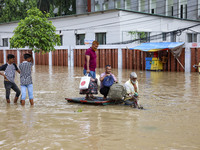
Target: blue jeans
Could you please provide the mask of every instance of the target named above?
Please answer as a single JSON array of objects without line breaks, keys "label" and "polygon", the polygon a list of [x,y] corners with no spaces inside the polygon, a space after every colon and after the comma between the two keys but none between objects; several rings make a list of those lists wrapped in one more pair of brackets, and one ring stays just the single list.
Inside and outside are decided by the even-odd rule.
[{"label": "blue jeans", "polygon": [[29,100],[33,99],[33,84],[28,84],[30,85],[21,85],[21,100],[25,100],[26,98],[26,87],[28,90]]},{"label": "blue jeans", "polygon": [[[96,72],[94,71],[90,71],[89,76],[93,78],[94,80],[96,77]],[[87,73],[87,72],[84,68],[83,73],[85,76]]]}]

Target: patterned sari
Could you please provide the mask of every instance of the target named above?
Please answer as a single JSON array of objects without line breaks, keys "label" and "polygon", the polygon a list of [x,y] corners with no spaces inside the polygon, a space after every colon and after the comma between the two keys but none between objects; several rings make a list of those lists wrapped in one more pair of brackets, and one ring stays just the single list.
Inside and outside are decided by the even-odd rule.
[{"label": "patterned sari", "polygon": [[89,88],[85,90],[80,90],[80,94],[98,94],[98,88],[97,83],[97,79],[94,80],[96,81],[90,81],[89,86]]}]

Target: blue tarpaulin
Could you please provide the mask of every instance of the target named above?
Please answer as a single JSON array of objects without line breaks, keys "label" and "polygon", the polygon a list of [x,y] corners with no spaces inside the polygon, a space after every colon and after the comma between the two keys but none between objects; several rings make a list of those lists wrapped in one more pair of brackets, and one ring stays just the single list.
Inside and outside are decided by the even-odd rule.
[{"label": "blue tarpaulin", "polygon": [[183,42],[153,42],[151,43],[143,43],[140,45],[133,48],[131,48],[129,49],[135,50],[139,50],[147,52],[154,52],[159,51],[165,49],[172,49],[177,48],[183,45],[185,43]]}]

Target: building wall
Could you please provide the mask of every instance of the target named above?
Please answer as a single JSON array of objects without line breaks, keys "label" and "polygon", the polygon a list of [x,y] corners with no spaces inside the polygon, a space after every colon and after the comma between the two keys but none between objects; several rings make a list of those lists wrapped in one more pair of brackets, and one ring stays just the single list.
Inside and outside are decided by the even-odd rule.
[{"label": "building wall", "polygon": [[131,10],[135,11],[139,11],[138,5],[139,7],[138,2],[138,0],[131,0]]},{"label": "building wall", "polygon": [[76,0],[76,13],[78,14],[82,14],[86,12],[87,10],[87,0]]},{"label": "building wall", "polygon": [[[102,33],[102,32],[106,33],[106,44],[110,44],[122,42],[134,39],[128,33],[129,31],[142,32],[150,32],[150,35],[162,34],[160,33],[164,32],[168,32],[192,26],[199,23],[198,22],[178,19],[174,18],[166,17],[159,16],[133,12],[129,11],[113,10],[109,10],[111,11],[97,12],[88,14],[80,15],[71,15],[73,16],[54,18],[50,19],[55,27],[56,27],[57,33],[63,35],[63,46],[76,46],[76,34],[85,34],[85,40],[95,40],[95,33]],[[4,24],[0,24],[0,39],[2,42],[2,38],[12,38],[14,28],[17,27],[17,23],[6,23]],[[196,27],[191,29],[194,31],[189,30],[185,30],[181,35],[176,37],[176,42],[187,42],[187,32],[200,32],[200,26]],[[151,42],[162,42],[162,37],[158,38],[160,39],[152,40]],[[166,41],[170,42],[170,37],[168,37]],[[200,39],[198,35],[198,42]]]},{"label": "building wall", "polygon": [[[140,14],[139,12],[136,16],[135,13],[132,13],[132,14],[126,11],[121,11],[121,13],[120,15],[124,17],[120,17],[120,25],[121,33],[125,31],[151,32],[151,35],[163,33],[161,32],[168,32],[192,26],[196,24],[198,24],[198,22],[194,22],[190,21],[177,19],[173,18],[166,18],[155,16],[154,15],[150,16],[145,14]],[[192,31],[186,30],[180,34],[182,35],[176,37],[176,41],[179,42],[187,42],[187,33]],[[197,32],[200,31],[200,26],[198,26],[191,29],[195,31]],[[121,36],[121,40],[125,41],[124,39],[128,40],[128,34],[126,38],[125,33],[122,39],[122,37]],[[153,42],[161,42],[162,40],[162,38],[159,39],[154,41],[150,41]],[[170,42],[170,37],[169,38],[168,36],[167,41]]]},{"label": "building wall", "polygon": [[[199,0],[189,0],[191,1],[183,0],[173,0],[173,16],[176,17],[180,18],[180,5],[184,4],[184,14],[185,12],[185,7],[187,4],[187,18],[190,19],[196,20],[200,20],[200,19],[198,16],[198,9],[200,6],[198,6]],[[145,4],[143,13],[144,12],[149,13],[151,13],[151,9],[152,1],[154,4],[154,0],[130,0],[131,2],[131,10],[137,11],[141,11],[141,3]],[[156,2],[156,8],[155,13],[158,14],[163,15],[167,15],[168,8],[167,10],[166,8],[168,4],[166,2],[170,0],[164,1],[166,0],[155,0]],[[115,7],[115,3],[118,3],[116,2],[120,1],[120,8],[122,9],[126,9],[125,4],[125,0],[112,0],[108,0],[108,9],[114,9]],[[101,11],[104,10],[103,7],[105,0],[95,0],[99,5],[100,9],[100,10],[97,11]],[[81,4],[81,1],[85,1],[83,0],[77,0],[78,3],[76,4]],[[92,2],[91,7],[93,7],[94,9],[95,2]],[[97,10],[93,9],[92,8],[92,12]],[[78,9],[78,14],[80,14],[80,12]],[[84,10],[86,11],[81,13],[84,13],[88,11],[86,10]],[[79,8],[78,6],[77,9]]]},{"label": "building wall", "polygon": [[119,38],[120,31],[118,11],[110,11],[112,12],[104,13],[100,13],[102,12],[86,15],[74,16],[66,18],[52,19],[53,25],[57,28],[58,32],[58,34],[60,30],[63,36],[63,41],[64,45],[75,45],[76,41],[75,36],[75,34],[85,34],[85,39],[88,40],[95,40],[95,33],[106,32],[107,34],[107,42],[105,43],[112,43],[116,41],[119,42]]},{"label": "building wall", "polygon": [[165,15],[166,6],[166,2],[164,1],[160,1],[160,0],[156,2],[156,6],[157,8],[155,13],[157,14],[164,15]]},{"label": "building wall", "polygon": [[198,6],[199,4],[200,5],[199,3],[198,5],[198,1],[196,0],[190,0],[188,4],[187,2],[188,9],[186,10],[188,11],[187,18],[195,20],[195,19],[199,19],[198,12]]}]

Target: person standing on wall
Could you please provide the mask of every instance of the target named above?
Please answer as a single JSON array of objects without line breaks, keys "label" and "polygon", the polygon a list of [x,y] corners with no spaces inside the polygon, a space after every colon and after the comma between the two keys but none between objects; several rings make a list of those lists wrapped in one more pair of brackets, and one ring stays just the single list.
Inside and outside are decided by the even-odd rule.
[{"label": "person standing on wall", "polygon": [[[97,79],[96,78],[96,71],[95,73],[96,65],[96,51],[99,45],[100,44],[96,41],[93,41],[92,46],[90,48],[86,50],[85,57],[85,63],[84,67],[83,74],[86,75],[88,74],[92,79],[93,80]],[[89,98],[94,98],[96,98],[91,94],[90,93],[90,97],[89,96],[89,94],[86,94],[86,99]]]}]

